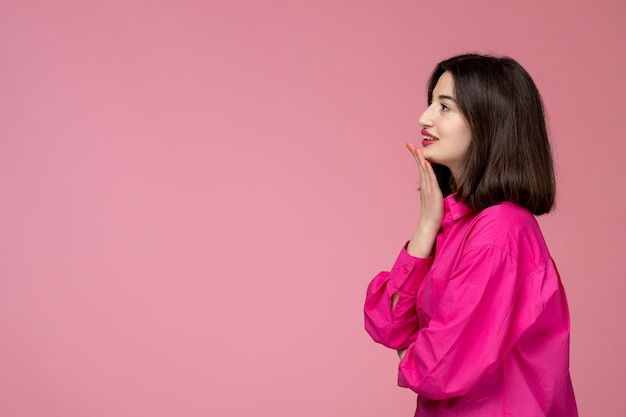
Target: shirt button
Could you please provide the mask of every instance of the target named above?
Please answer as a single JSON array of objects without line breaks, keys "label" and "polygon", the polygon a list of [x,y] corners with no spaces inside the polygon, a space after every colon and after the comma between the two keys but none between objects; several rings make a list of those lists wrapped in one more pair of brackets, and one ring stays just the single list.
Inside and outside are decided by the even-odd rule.
[{"label": "shirt button", "polygon": [[404,265],[403,270],[404,274],[408,275],[409,271],[409,268],[405,266]]}]

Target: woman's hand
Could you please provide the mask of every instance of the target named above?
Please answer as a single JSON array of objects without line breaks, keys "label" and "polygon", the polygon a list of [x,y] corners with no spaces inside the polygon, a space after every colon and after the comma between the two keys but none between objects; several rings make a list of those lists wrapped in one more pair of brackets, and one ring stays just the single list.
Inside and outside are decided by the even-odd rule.
[{"label": "woman's hand", "polygon": [[437,234],[441,226],[443,215],[443,194],[438,184],[437,179],[432,166],[423,156],[413,144],[406,143],[407,147],[417,162],[420,173],[420,203],[421,207],[419,220],[414,233],[406,250],[413,256],[424,258],[431,255]]}]

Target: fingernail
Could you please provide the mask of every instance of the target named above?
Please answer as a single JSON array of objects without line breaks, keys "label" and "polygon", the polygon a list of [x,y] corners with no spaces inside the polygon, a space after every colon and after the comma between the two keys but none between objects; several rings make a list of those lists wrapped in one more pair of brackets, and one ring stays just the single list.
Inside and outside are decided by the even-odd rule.
[{"label": "fingernail", "polygon": [[424,164],[424,168],[428,168],[428,164],[427,161],[424,161],[423,166]]},{"label": "fingernail", "polygon": [[405,143],[405,144],[408,150],[409,149],[411,152],[412,150],[411,144],[407,143]]}]

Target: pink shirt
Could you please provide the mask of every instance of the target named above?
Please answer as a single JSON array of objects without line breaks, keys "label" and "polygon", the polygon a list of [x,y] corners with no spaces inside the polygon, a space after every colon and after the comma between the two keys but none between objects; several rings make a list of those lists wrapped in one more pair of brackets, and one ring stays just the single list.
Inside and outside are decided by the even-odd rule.
[{"label": "pink shirt", "polygon": [[[369,285],[365,305],[365,328],[375,341],[394,349],[409,348],[399,364],[398,385],[410,388],[418,394],[416,416],[490,417],[495,416],[526,417],[572,417],[578,415],[569,370],[569,312],[563,287],[536,220],[530,212],[512,203],[503,203],[474,214],[462,203],[449,196],[444,201],[444,218],[437,238],[435,255],[425,259],[412,257],[403,248],[390,272],[380,272]],[[391,297],[396,291],[400,295],[395,310],[391,311]]]}]

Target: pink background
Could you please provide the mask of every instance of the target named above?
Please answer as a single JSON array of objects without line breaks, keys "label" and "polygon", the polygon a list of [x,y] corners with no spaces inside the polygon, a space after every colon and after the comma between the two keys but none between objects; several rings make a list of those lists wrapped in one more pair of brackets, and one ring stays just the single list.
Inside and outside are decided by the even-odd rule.
[{"label": "pink background", "polygon": [[455,53],[473,51],[512,55],[528,69],[543,93],[555,148],[559,189],[558,210],[540,220],[568,293],[572,317],[572,374],[582,416],[625,417],[626,277],[624,270],[624,132],[626,5],[623,1],[356,1],[227,0],[223,1],[79,1],[3,2],[0,6],[0,232],[0,415],[14,417],[53,416],[290,416],[309,417],[413,415],[414,393],[395,387],[397,355],[373,343],[363,330],[362,306],[366,285],[377,271],[388,268],[416,223],[416,168],[403,143],[418,140],[417,116],[425,107],[425,81],[436,62]]}]

